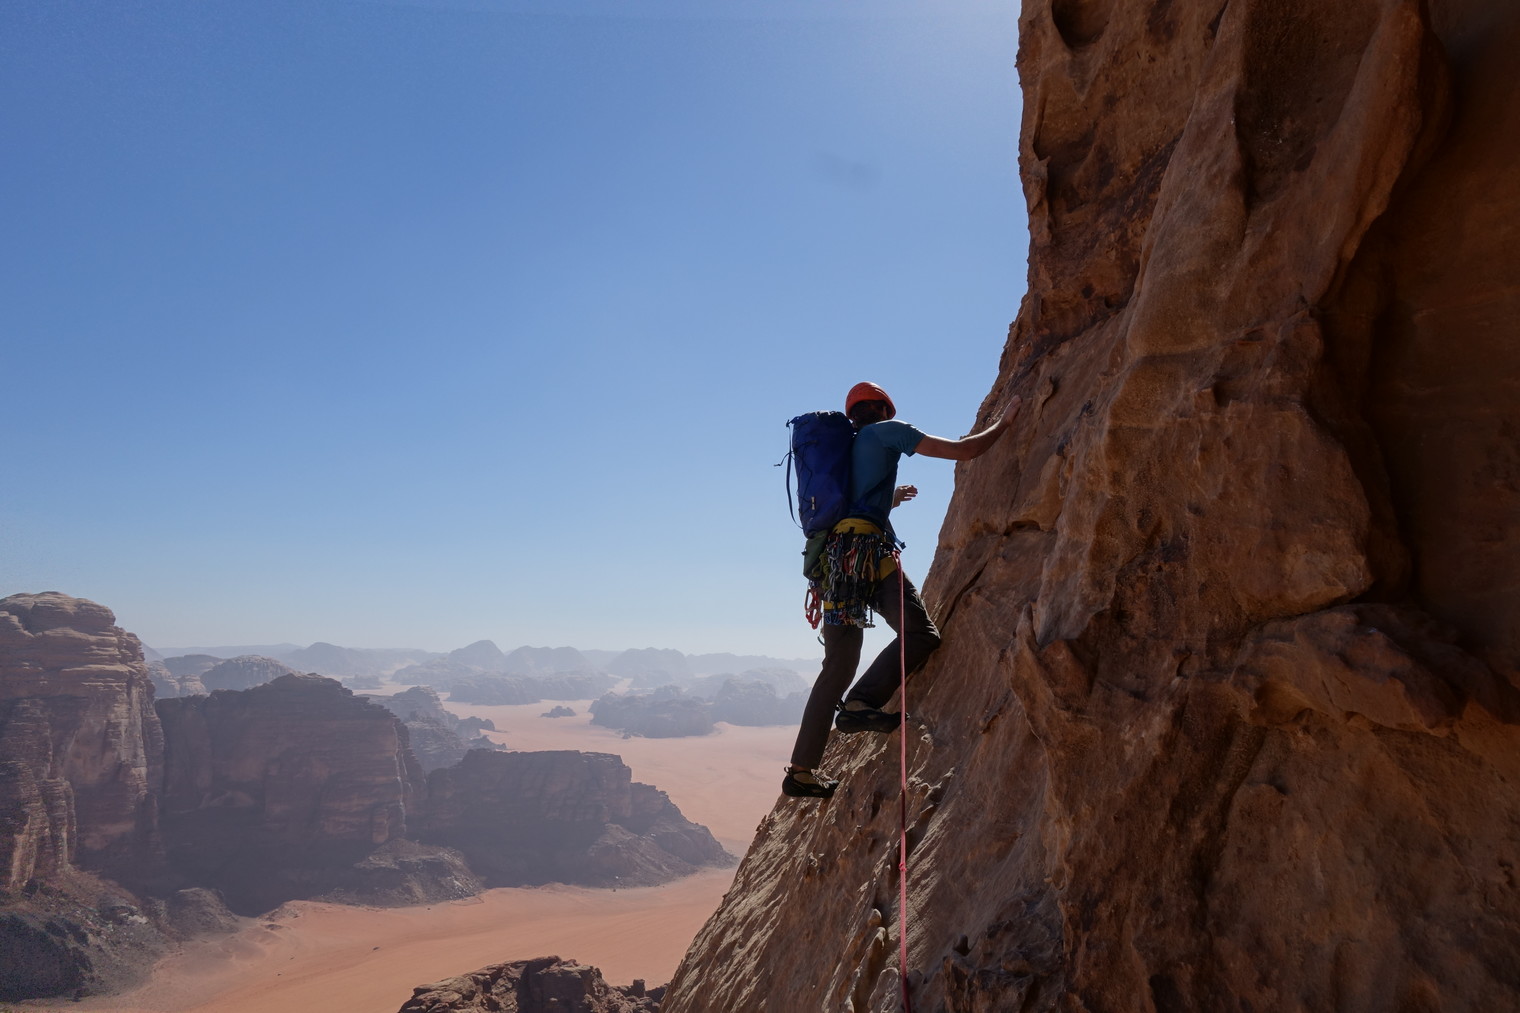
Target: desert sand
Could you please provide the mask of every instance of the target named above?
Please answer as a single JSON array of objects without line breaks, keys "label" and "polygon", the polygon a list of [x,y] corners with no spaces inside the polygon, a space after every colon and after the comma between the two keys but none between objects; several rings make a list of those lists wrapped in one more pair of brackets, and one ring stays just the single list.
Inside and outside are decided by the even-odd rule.
[{"label": "desert sand", "polygon": [[[610,891],[564,886],[493,890],[471,900],[425,907],[385,909],[306,902],[290,903],[231,936],[188,944],[159,963],[148,985],[129,993],[55,1005],[26,1003],[26,1009],[144,1013],[292,1013],[334,1009],[366,1013],[391,1013],[410,997],[413,987],[493,963],[554,954],[596,965],[613,984],[645,979],[650,986],[667,982],[688,945],[732,882],[733,870],[721,868],[658,887]],[[590,725],[585,701],[572,704],[575,718],[541,718],[553,703],[518,706],[473,706],[445,703],[454,713],[491,718],[499,730],[490,737],[516,750],[571,749],[620,754],[637,779],[664,789],[688,817],[709,827],[729,852],[742,856],[760,820],[777,801],[780,776],[796,730],[789,727],[745,728],[719,724],[716,735],[678,739],[623,738],[619,732]]]}]

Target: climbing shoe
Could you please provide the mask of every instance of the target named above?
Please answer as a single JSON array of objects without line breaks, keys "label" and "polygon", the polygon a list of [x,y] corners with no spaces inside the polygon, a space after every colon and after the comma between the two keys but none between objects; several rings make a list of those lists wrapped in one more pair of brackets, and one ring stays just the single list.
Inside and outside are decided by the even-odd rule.
[{"label": "climbing shoe", "polygon": [[902,714],[886,712],[876,708],[847,709],[842,707],[835,716],[835,727],[840,733],[851,734],[861,732],[889,733],[898,729],[902,722]]},{"label": "climbing shoe", "polygon": [[815,777],[811,771],[792,771],[788,769],[782,785],[783,794],[790,797],[807,798],[831,798],[839,784],[837,780]]}]

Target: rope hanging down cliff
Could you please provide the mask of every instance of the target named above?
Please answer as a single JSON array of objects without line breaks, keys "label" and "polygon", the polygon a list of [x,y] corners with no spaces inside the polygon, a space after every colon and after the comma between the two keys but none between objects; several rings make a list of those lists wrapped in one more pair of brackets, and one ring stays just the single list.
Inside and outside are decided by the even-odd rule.
[{"label": "rope hanging down cliff", "polygon": [[[900,823],[898,876],[899,880],[899,969],[904,1013],[912,1013],[911,999],[908,972],[908,937],[907,928],[908,898],[907,883],[908,871],[907,806],[908,802],[907,723],[906,689],[907,681],[906,637],[899,635],[900,681],[900,805],[899,809]],[[903,614],[906,593],[903,582],[899,580],[899,615]],[[894,551],[893,555],[900,568],[900,553]]]}]

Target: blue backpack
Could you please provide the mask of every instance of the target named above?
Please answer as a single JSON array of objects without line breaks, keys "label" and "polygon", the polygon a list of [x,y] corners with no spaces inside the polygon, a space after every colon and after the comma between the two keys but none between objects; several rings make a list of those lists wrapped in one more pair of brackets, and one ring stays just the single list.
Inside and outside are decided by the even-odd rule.
[{"label": "blue backpack", "polygon": [[845,414],[837,411],[820,411],[797,416],[788,422],[791,432],[787,479],[789,508],[793,507],[790,493],[792,472],[794,468],[797,476],[796,500],[792,515],[809,539],[827,532],[849,513],[851,458],[855,429]]}]

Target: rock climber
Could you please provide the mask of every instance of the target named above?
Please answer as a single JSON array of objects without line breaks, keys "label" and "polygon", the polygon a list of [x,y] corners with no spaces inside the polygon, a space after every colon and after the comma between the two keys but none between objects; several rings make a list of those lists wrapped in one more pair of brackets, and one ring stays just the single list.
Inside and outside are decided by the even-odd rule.
[{"label": "rock climber", "polygon": [[899,639],[894,639],[850,688],[859,662],[864,628],[870,625],[870,611],[882,617],[905,644],[906,673],[916,672],[940,644],[940,635],[917,590],[892,557],[896,541],[888,512],[918,495],[914,485],[896,485],[898,461],[903,454],[964,461],[983,455],[1013,423],[1021,398],[1012,396],[992,424],[981,432],[956,440],[927,435],[905,422],[897,421],[895,405],[885,390],[872,382],[860,382],[848,391],[844,410],[857,431],[851,448],[850,515],[836,524],[827,537],[822,558],[822,580],[824,661],[807,702],[782,791],[790,797],[829,798],[839,784],[815,770],[823,755],[831,722],[840,733],[889,733],[900,726],[902,713],[883,711],[899,685]]}]

